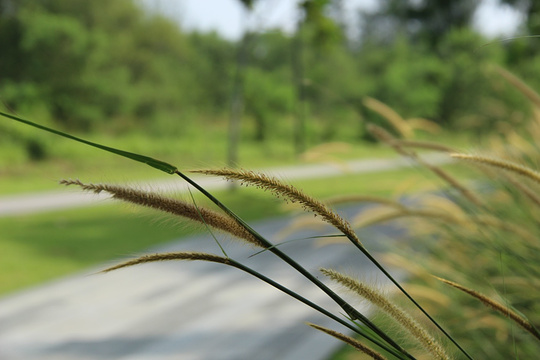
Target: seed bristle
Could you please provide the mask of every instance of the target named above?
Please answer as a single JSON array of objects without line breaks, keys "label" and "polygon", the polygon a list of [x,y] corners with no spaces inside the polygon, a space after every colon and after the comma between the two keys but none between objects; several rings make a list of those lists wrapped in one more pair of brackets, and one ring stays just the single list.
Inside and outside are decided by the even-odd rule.
[{"label": "seed bristle", "polygon": [[450,359],[445,351],[439,343],[407,313],[402,309],[391,302],[388,298],[372,287],[353,278],[331,269],[320,268],[320,271],[334,281],[344,286],[351,291],[368,301],[382,310],[398,323],[421,344],[429,352],[437,359]]},{"label": "seed bristle", "polygon": [[123,268],[147,263],[163,261],[182,260],[196,260],[226,264],[228,264],[228,259],[223,257],[207,253],[195,252],[171,252],[167,253],[160,253],[149,255],[144,255],[140,257],[126,261],[100,271],[104,273],[109,272]]},{"label": "seed bristle", "polygon": [[492,309],[511,319],[519,325],[524,329],[540,340],[540,333],[528,320],[511,309],[481,293],[449,280],[448,280],[435,276],[434,277],[442,282],[451,286],[468,294],[482,302],[483,304]]},{"label": "seed bristle", "polygon": [[275,178],[261,173],[257,173],[252,171],[231,169],[219,169],[217,170],[197,170],[191,172],[224,177],[229,180],[237,180],[246,185],[252,185],[271,192],[278,198],[282,197],[292,202],[301,204],[305,210],[309,210],[322,217],[325,221],[329,223],[345,234],[350,240],[362,245],[357,236],[352,229],[349,223],[323,203],[307,195],[293,186],[286,184]]},{"label": "seed bristle", "polygon": [[235,219],[206,208],[202,207],[176,199],[168,198],[157,194],[128,187],[106,184],[85,184],[78,180],[63,180],[59,183],[67,186],[76,185],[87,191],[91,191],[95,193],[106,192],[110,194],[116,199],[166,212],[178,216],[187,218],[207,225],[211,227],[228,233],[239,239],[245,240],[249,244],[264,248],[266,247],[240,224]]}]

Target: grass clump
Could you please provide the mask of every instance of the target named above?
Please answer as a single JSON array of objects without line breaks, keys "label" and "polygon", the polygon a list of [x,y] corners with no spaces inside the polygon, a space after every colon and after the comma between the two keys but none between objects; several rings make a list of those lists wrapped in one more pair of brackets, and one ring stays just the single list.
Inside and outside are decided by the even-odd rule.
[{"label": "grass clump", "polygon": [[[299,203],[339,231],[353,251],[376,266],[384,277],[388,278],[399,291],[396,297],[381,294],[365,283],[334,270],[322,269],[323,274],[376,305],[390,318],[402,326],[402,333],[392,334],[387,323],[361,313],[352,303],[247,224],[246,220],[176,167],[163,161],[91,142],[9,115],[11,119],[150,166],[168,174],[178,176],[203,195],[218,211],[128,187],[102,184],[96,185],[70,180],[62,181],[66,185],[76,185],[88,191],[110,193],[114,198],[180,216],[227,232],[271,253],[286,266],[290,266],[326,294],[340,309],[331,311],[315,304],[301,295],[228,256],[223,248],[223,256],[198,252],[163,253],[140,256],[103,270],[108,272],[153,262],[186,260],[209,261],[233,267],[261,280],[335,321],[337,325],[356,335],[356,339],[338,331],[310,324],[314,328],[340,339],[371,358],[413,359],[488,358],[492,359],[531,358],[538,354],[540,345],[537,291],[532,291],[540,274],[537,255],[539,248],[538,212],[536,201],[531,196],[539,186],[537,173],[527,161],[534,159],[534,153],[523,154],[519,159],[499,160],[486,156],[453,155],[457,158],[480,162],[481,184],[490,184],[484,189],[462,182],[441,168],[426,162],[412,149],[416,146],[426,148],[426,144],[398,140],[383,128],[370,126],[371,133],[399,153],[417,162],[418,166],[444,181],[448,186],[440,191],[442,201],[427,201],[405,199],[401,205],[371,196],[363,199],[386,207],[387,213],[360,224],[365,227],[405,217],[415,218],[403,226],[408,229],[409,239],[391,249],[393,258],[402,270],[412,269],[407,285],[395,279],[384,255],[374,254],[361,243],[351,223],[323,202],[295,187],[261,173],[232,169],[199,171],[204,174],[222,176],[267,190],[276,197]],[[410,137],[415,129],[387,106],[369,98],[365,104],[383,116],[404,136]],[[431,274],[444,279],[442,285],[448,284],[461,291],[448,292]],[[528,133],[540,136],[538,121],[532,125]],[[497,178],[498,170],[520,175],[525,179],[509,177],[507,173]],[[487,294],[487,288],[504,300],[496,301]],[[408,335],[421,345],[421,350],[413,346]],[[441,306],[440,297],[450,306]],[[520,149],[536,149],[534,144]],[[448,148],[441,147],[437,150],[448,152]],[[518,333],[517,324],[524,331]],[[523,187],[514,186],[523,181]]]}]

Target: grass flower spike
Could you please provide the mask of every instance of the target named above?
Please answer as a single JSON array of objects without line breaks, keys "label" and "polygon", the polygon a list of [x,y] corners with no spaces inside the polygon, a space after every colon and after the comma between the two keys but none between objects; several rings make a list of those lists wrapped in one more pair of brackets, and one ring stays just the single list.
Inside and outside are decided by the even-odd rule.
[{"label": "grass flower spike", "polygon": [[483,156],[471,155],[465,154],[455,153],[450,155],[456,159],[461,159],[488,165],[494,167],[512,172],[526,177],[540,184],[540,173],[529,168],[525,166],[520,165],[513,162],[507,161],[500,159]]},{"label": "grass flower spike", "polygon": [[229,217],[205,208],[198,207],[192,204],[175,199],[165,197],[149,192],[122,186],[103,184],[85,184],[77,180],[62,180],[59,184],[68,185],[76,185],[80,187],[84,190],[96,193],[105,192],[110,194],[116,199],[166,212],[178,216],[190,219],[207,225],[215,229],[221,230],[258,247],[265,248],[263,244],[233,219]]},{"label": "grass flower spike", "polygon": [[352,229],[349,223],[323,203],[307,195],[298,189],[290,185],[284,183],[273,177],[251,171],[230,169],[223,169],[219,170],[204,170],[192,171],[195,173],[201,173],[209,175],[221,176],[231,180],[237,180],[244,184],[254,185],[263,189],[268,190],[278,197],[283,197],[294,203],[298,202],[307,210],[313,211],[317,215],[321,216],[324,220],[332,225],[342,232],[350,239],[356,243],[361,244],[360,240]]},{"label": "grass flower spike", "polygon": [[105,269],[100,272],[104,273],[109,272],[123,268],[147,263],[165,261],[184,260],[188,260],[195,261],[195,260],[219,263],[225,264],[229,264],[229,259],[219,256],[211,254],[206,253],[194,252],[173,252],[171,253],[159,253],[151,255],[146,255],[120,263],[111,267]]},{"label": "grass flower spike", "polygon": [[387,296],[382,295],[380,292],[365,284],[351,277],[330,269],[321,268],[320,271],[334,281],[344,286],[354,293],[365,299],[383,311],[398,323],[426,349],[434,358],[443,360],[450,359],[440,344],[423,328],[409,315],[403,310],[389,300]]},{"label": "grass flower spike", "polygon": [[480,301],[485,305],[490,308],[500,313],[514,321],[516,323],[539,340],[540,340],[540,332],[525,318],[506,306],[490,298],[483,294],[454,282],[436,276],[434,277],[444,283],[449,285],[470,295]]}]

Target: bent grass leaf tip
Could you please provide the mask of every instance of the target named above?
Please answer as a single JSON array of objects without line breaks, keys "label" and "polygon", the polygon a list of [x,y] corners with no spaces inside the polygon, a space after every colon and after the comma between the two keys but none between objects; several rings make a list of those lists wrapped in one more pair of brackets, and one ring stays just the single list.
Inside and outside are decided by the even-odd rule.
[{"label": "bent grass leaf tip", "polygon": [[122,150],[91,142],[57,130],[26,120],[16,116],[5,113],[0,111],[0,116],[8,118],[45,131],[70,139],[96,148],[145,164],[169,174],[174,174],[177,169],[176,167],[163,161],[146,156]]}]

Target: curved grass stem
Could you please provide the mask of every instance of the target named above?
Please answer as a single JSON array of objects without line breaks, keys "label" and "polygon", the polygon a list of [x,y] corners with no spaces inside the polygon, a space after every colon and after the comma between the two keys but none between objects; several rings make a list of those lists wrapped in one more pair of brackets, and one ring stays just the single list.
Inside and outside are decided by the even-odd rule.
[{"label": "curved grass stem", "polygon": [[409,358],[413,359],[413,357],[390,337],[384,332],[342,298],[324,284],[312,274],[291,258],[276,247],[252,228],[237,215],[206,190],[190,178],[178,170],[175,170],[175,173],[198,190],[211,201],[240,224],[262,243],[273,253],[296,270],[324,292],[341,307],[352,320],[359,320],[376,334],[399,352],[404,354]]}]

